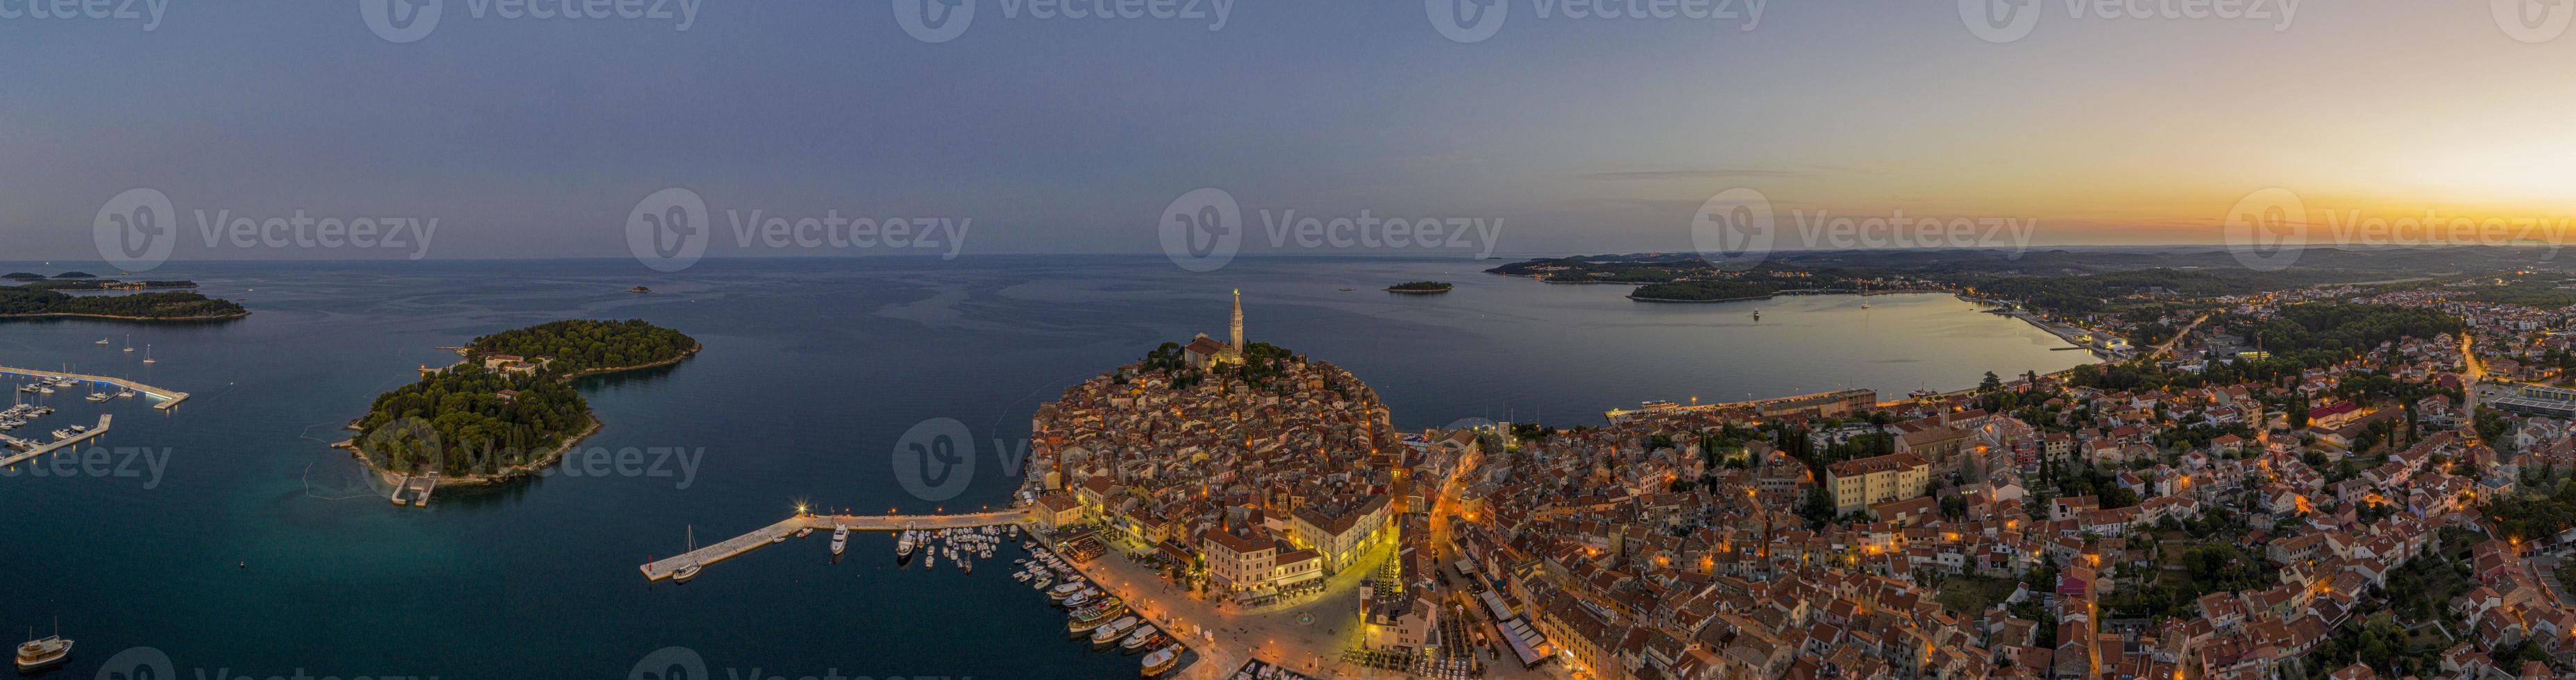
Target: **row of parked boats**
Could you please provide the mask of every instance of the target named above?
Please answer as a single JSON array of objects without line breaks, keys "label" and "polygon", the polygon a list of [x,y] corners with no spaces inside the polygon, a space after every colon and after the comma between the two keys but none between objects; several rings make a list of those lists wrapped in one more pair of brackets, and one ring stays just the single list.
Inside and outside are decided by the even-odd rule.
[{"label": "row of parked boats", "polygon": [[1104,650],[1114,648],[1129,654],[1144,653],[1140,663],[1142,676],[1148,678],[1161,676],[1176,667],[1184,649],[1168,635],[1135,615],[1125,601],[1092,585],[1077,569],[1035,542],[1023,543],[1033,557],[1016,561],[1024,568],[1013,575],[1015,580],[1031,583],[1033,588],[1045,592],[1049,599],[1068,611],[1068,634],[1076,639],[1088,638],[1095,649]]},{"label": "row of parked boats", "polygon": [[[994,526],[929,530],[905,530],[898,535],[896,550],[898,562],[908,562],[916,552],[921,553],[925,568],[935,568],[942,556],[971,575],[975,559],[991,559],[996,548],[1006,538],[1017,538],[1019,531],[1017,524],[1006,527]],[[839,553],[837,542],[835,554]]]}]

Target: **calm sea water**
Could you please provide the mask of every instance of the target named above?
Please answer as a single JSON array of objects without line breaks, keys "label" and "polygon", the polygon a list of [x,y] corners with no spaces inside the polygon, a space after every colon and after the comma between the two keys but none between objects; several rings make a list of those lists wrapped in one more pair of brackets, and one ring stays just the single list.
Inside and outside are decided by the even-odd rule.
[{"label": "calm sea water", "polygon": [[[94,406],[67,392],[47,399],[62,412],[14,435],[118,416],[98,466],[64,478],[29,464],[0,477],[0,509],[10,546],[0,564],[0,631],[60,625],[80,648],[58,677],[92,677],[121,650],[147,646],[166,655],[180,677],[294,674],[498,678],[620,677],[657,649],[689,647],[719,676],[809,676],[1132,677],[1135,657],[1099,654],[1062,638],[1061,617],[998,563],[975,575],[894,567],[890,536],[856,535],[847,558],[834,564],[818,535],[716,565],[688,586],[644,583],[635,565],[680,551],[691,526],[705,544],[781,519],[797,502],[867,512],[961,510],[1005,502],[1015,482],[1002,453],[1024,451],[1030,413],[1069,384],[1197,332],[1224,334],[1229,289],[1243,289],[1248,335],[1345,365],[1377,389],[1404,430],[1475,417],[1596,425],[1603,410],[1651,399],[1741,399],[1867,385],[1887,394],[1970,386],[1985,372],[2053,371],[2089,360],[2042,331],[1943,295],[1839,296],[1696,305],[1631,303],[1624,287],[1551,285],[1478,273],[1492,262],[1242,258],[1216,273],[1184,273],[1161,258],[1033,258],[708,261],[678,274],[653,273],[631,262],[171,263],[150,276],[191,279],[256,311],[248,320],[189,326],[58,320],[0,323],[0,364],[118,375],[195,395],[172,413],[132,400]],[[391,508],[332,443],[372,397],[454,357],[434,348],[506,328],[569,317],[646,319],[699,337],[707,351],[678,367],[583,383],[605,428],[584,446],[637,452],[627,474],[556,476],[492,491],[442,491],[430,509]],[[893,449],[910,427],[952,417],[976,436],[977,463],[966,491],[938,503],[919,499],[893,479]],[[1419,278],[1457,282],[1451,294],[1401,297],[1375,289]]]}]

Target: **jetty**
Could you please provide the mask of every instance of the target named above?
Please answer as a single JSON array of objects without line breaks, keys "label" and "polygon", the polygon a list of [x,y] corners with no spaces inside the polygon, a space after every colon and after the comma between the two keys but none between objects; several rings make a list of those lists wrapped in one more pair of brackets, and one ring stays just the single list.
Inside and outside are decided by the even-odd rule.
[{"label": "jetty", "polygon": [[97,426],[72,437],[41,445],[23,452],[16,453],[0,459],[0,468],[4,468],[54,452],[70,448],[90,439],[103,435],[110,427],[112,416],[108,414],[101,414]]},{"label": "jetty", "polygon": [[913,515],[846,515],[800,514],[727,540],[698,548],[689,552],[643,564],[638,568],[649,582],[666,580],[681,568],[692,565],[706,565],[741,555],[771,544],[778,538],[789,536],[802,529],[831,530],[844,527],[853,531],[884,532],[982,527],[1020,523],[1027,519],[1028,513],[1020,509],[972,514]]},{"label": "jetty", "polygon": [[390,493],[389,500],[394,506],[410,505],[417,507],[426,507],[436,484],[436,477],[429,475],[406,475]]},{"label": "jetty", "polygon": [[63,377],[82,382],[107,384],[134,390],[157,402],[152,408],[167,410],[189,397],[187,393],[155,387],[120,378],[56,371],[44,371],[0,366],[0,375],[17,375],[41,378]]}]

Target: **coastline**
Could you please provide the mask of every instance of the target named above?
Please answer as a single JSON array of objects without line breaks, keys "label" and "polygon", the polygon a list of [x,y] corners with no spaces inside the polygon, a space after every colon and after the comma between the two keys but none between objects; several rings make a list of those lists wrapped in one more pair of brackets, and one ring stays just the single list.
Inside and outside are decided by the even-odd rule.
[{"label": "coastline", "polygon": [[250,315],[251,311],[245,310],[236,314],[187,316],[183,317],[143,317],[115,315],[61,312],[47,312],[16,314],[0,314],[0,320],[12,319],[73,318],[139,322],[202,321],[225,320],[244,318]]},{"label": "coastline", "polygon": [[[491,473],[453,476],[442,474],[437,478],[440,486],[480,486],[504,483],[530,476],[560,460],[565,453],[600,430],[605,424],[594,416],[588,414],[586,428],[566,437],[561,443],[535,458],[505,467]],[[330,445],[331,447],[349,449],[356,460],[373,472],[379,482],[388,487],[398,486],[409,473],[394,471],[378,463],[375,457],[352,439]],[[357,424],[353,421],[349,428],[354,430]]]},{"label": "coastline", "polygon": [[[585,399],[585,427],[537,457],[488,473],[456,476],[440,475],[439,484],[449,486],[478,486],[505,483],[529,476],[559,460],[562,455],[603,428],[604,424],[588,406]],[[353,437],[329,446],[350,450],[355,459],[375,474],[376,478],[387,486],[396,486],[407,473],[397,472],[382,464]],[[673,358],[636,365],[591,369],[557,377],[556,381],[568,383],[580,378],[674,365],[692,357],[705,347],[701,342]],[[343,428],[357,431],[362,415]],[[454,349],[461,355],[471,351],[470,347],[442,348]]]},{"label": "coastline", "polygon": [[1695,300],[1662,298],[1640,297],[1635,295],[1625,296],[1629,299],[1641,302],[1670,303],[1713,303],[1758,300],[1769,299],[1777,296],[1777,293],[1757,296],[1716,299]]}]

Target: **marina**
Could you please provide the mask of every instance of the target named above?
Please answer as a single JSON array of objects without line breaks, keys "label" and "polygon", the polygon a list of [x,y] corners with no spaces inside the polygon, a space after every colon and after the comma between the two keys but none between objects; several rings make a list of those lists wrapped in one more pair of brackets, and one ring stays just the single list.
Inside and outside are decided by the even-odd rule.
[{"label": "marina", "polygon": [[778,543],[783,538],[805,530],[831,529],[838,533],[843,529],[851,531],[887,532],[915,530],[961,529],[1016,524],[1025,518],[1026,512],[1016,510],[971,514],[945,515],[840,515],[800,514],[734,538],[690,550],[682,554],[645,563],[638,568],[649,581],[660,581],[672,578],[681,568],[702,567],[747,553],[755,549]]},{"label": "marina", "polygon": [[76,432],[67,432],[68,437],[59,437],[54,441],[36,446],[0,459],[0,468],[4,468],[51,453],[76,446],[82,442],[103,435],[108,431],[112,416],[107,414],[101,414],[97,426]]},{"label": "marina", "polygon": [[188,398],[188,393],[155,387],[120,378],[56,371],[44,371],[0,366],[0,375],[14,375],[34,378],[41,382],[59,379],[68,379],[77,383],[83,382],[101,384],[118,388],[118,395],[129,389],[157,402],[152,407],[156,409],[167,410]]}]

